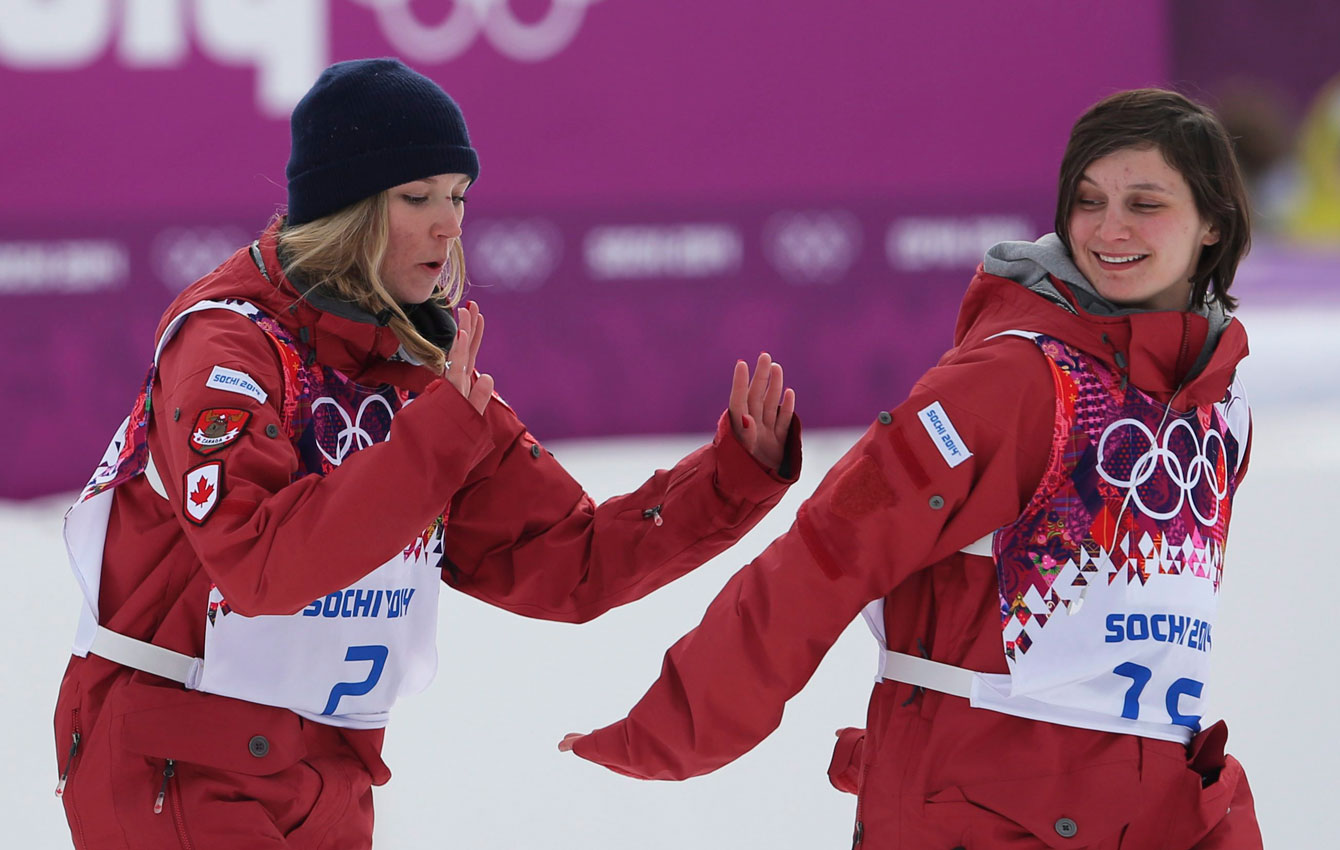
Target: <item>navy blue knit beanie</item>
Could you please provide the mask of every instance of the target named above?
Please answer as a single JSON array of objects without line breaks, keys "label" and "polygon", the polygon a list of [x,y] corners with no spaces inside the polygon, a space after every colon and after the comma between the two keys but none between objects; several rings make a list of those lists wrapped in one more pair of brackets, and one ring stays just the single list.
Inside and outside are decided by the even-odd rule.
[{"label": "navy blue knit beanie", "polygon": [[327,68],[294,109],[291,118],[291,152],[286,171],[288,183],[288,225],[298,225],[318,219],[393,186],[437,174],[460,173],[476,179],[480,168],[459,107],[436,83],[395,59],[364,59],[337,63]]}]

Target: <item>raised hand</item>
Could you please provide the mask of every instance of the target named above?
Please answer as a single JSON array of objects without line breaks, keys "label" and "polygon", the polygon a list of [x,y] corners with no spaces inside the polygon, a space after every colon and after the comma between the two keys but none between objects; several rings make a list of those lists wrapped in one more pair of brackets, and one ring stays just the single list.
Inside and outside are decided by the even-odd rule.
[{"label": "raised hand", "polygon": [[735,435],[746,449],[761,463],[770,469],[778,470],[784,458],[786,443],[795,405],[794,390],[783,387],[783,371],[780,364],[773,362],[770,355],[765,352],[759,356],[752,380],[745,361],[737,361],[734,371],[728,411]]},{"label": "raised hand", "polygon": [[475,302],[469,301],[466,306],[458,309],[458,330],[452,345],[447,354],[447,361],[444,378],[461,392],[481,415],[493,392],[494,382],[490,375],[476,375],[476,359],[482,340],[484,328],[484,318]]}]

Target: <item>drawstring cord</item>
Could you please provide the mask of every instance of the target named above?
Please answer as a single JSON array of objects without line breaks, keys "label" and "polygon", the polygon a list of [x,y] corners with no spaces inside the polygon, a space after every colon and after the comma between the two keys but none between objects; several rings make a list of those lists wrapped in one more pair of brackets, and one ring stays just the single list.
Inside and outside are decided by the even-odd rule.
[{"label": "drawstring cord", "polygon": [[1113,353],[1113,359],[1117,366],[1121,374],[1121,380],[1120,389],[1124,392],[1127,388],[1129,381],[1128,362],[1124,352],[1120,351],[1112,342],[1109,335],[1104,332],[1101,337],[1102,341],[1112,349]]}]

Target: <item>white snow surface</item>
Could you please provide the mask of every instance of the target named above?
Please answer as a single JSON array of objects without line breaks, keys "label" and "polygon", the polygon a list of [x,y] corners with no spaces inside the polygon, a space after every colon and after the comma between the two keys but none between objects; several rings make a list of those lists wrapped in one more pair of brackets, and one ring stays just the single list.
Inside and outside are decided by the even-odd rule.
[{"label": "white snow surface", "polygon": [[[789,703],[781,727],[757,748],[714,774],[678,784],[627,779],[555,749],[564,732],[589,730],[621,718],[658,674],[663,651],[697,622],[728,577],[788,527],[800,502],[859,434],[856,430],[806,433],[804,475],[777,509],[735,548],[665,589],[581,627],[526,620],[449,591],[443,592],[439,676],[427,692],[398,705],[386,738],[386,758],[395,775],[377,794],[377,847],[502,848],[805,848],[849,846],[856,798],[832,790],[825,775],[836,727],[861,725],[876,663],[876,645],[860,619],[845,632],[803,691]],[[1214,649],[1213,714],[1229,719],[1231,751],[1243,761],[1251,781],[1267,847],[1322,847],[1340,832],[1335,800],[1340,744],[1329,730],[1340,697],[1335,660],[1340,649],[1331,624],[1336,593],[1325,577],[1338,561],[1327,540],[1339,506],[1335,483],[1340,476],[1340,310],[1274,308],[1242,312],[1254,352],[1241,369],[1256,410],[1251,470],[1237,499]],[[57,778],[51,714],[77,616],[78,591],[64,558],[59,521],[70,496],[25,503],[0,503],[0,547],[12,586],[0,599],[0,628],[7,656],[0,682],[0,711],[8,720],[0,779],[0,808],[11,848],[71,847],[60,802],[52,795]],[[655,468],[671,465],[706,436],[555,442],[548,447],[597,499],[630,490]]]}]

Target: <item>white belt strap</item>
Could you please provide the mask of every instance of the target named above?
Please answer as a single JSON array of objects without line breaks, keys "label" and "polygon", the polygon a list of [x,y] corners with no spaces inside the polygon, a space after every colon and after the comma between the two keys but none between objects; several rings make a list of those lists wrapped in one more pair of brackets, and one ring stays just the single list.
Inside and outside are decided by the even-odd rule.
[{"label": "white belt strap", "polygon": [[978,674],[970,670],[895,651],[884,650],[880,672],[881,678],[905,683],[964,698],[970,698],[973,681]]},{"label": "white belt strap", "polygon": [[203,660],[129,637],[99,626],[89,652],[116,663],[182,683],[189,689],[193,689],[199,682]]}]

